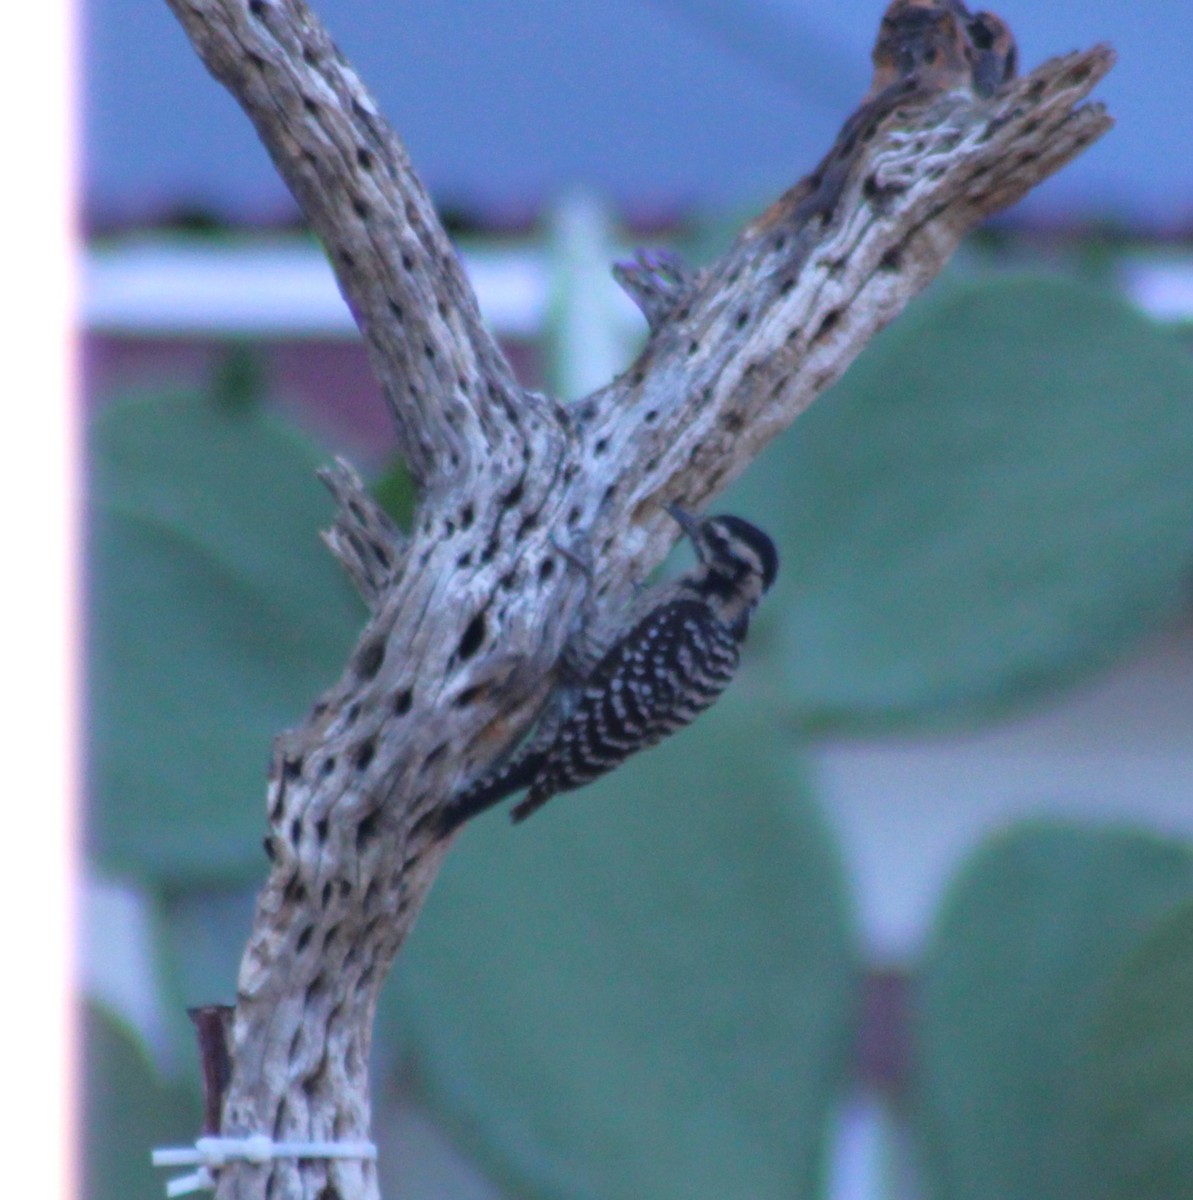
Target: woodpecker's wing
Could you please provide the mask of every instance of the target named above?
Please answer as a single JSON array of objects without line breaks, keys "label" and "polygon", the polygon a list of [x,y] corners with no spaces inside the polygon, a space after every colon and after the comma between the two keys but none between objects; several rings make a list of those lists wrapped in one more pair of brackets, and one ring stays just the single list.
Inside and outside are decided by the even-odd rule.
[{"label": "woodpecker's wing", "polygon": [[521,820],[555,794],[584,786],[619,765],[631,755],[654,744],[690,722],[713,703],[732,679],[740,658],[740,639],[715,617],[708,605],[691,597],[675,599],[652,610],[606,653],[582,688],[575,704],[543,758],[526,800],[512,811],[515,820]]}]

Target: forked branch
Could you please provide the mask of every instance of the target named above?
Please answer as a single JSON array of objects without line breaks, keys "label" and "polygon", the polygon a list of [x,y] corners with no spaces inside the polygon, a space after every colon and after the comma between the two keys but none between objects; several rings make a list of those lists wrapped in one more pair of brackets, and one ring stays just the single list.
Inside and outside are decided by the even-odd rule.
[{"label": "forked branch", "polygon": [[[612,614],[664,555],[677,533],[663,506],[701,507],[845,370],[868,340],[938,273],[968,229],[1024,194],[1110,128],[1103,108],[1082,103],[1114,61],[1107,46],[1053,60],[1015,80],[1010,31],[992,14],[969,15],[957,0],[895,0],[879,31],[873,88],[822,161],[703,271],[650,255],[619,268],[619,278],[649,319],[650,336],[640,357],[610,385],[569,408],[521,388],[480,319],[475,298],[406,152],[351,67],[301,0],[168,0],[208,67],[241,102],[320,239],[362,332],[390,405],[402,451],[421,485],[419,513],[408,535],[392,528],[345,465],[326,473],[340,510],[327,539],[365,597],[371,616],[346,668],[301,726],[277,739],[269,792],[271,867],[239,976],[222,1132],[288,1139],[366,1139],[369,1128],[367,1064],[376,995],[450,844],[435,838],[436,812],[525,732],[552,689],[561,654],[584,614]],[[284,1161],[222,1169],[220,1197],[376,1197],[371,1162]],[[592,569],[577,570],[574,547],[583,546]]]}]

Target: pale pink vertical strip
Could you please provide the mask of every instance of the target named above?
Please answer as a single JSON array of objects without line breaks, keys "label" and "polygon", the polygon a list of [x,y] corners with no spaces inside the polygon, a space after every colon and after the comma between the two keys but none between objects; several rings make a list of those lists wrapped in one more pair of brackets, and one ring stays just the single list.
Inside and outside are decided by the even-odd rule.
[{"label": "pale pink vertical strip", "polygon": [[13,1195],[68,1196],[79,1194],[78,1043],[73,998],[74,930],[80,785],[81,606],[79,410],[75,329],[77,264],[76,13],[72,0],[42,0],[5,6],[6,68],[0,75],[0,103],[5,114],[4,152],[7,163],[0,198],[4,272],[0,303],[4,398],[0,508],[6,569],[0,589],[0,659],[3,663],[0,720],[5,748],[4,859],[0,875],[0,908],[6,915],[4,935],[5,984],[0,990],[0,1037],[7,1084],[0,1114],[6,1140],[6,1191]]}]

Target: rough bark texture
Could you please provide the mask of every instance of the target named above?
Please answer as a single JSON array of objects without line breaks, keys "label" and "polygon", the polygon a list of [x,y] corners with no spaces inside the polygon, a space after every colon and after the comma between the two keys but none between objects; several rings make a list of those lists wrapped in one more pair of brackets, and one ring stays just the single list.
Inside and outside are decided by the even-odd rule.
[{"label": "rough bark texture", "polygon": [[[272,862],[239,975],[223,1133],[351,1140],[369,1137],[368,1055],[376,996],[450,845],[433,840],[435,810],[523,734],[548,695],[562,650],[582,619],[608,617],[667,552],[678,531],[662,510],[670,500],[698,510],[843,372],[867,341],[937,274],[969,228],[1021,196],[1107,130],[1111,122],[1100,106],[1080,104],[1114,60],[1106,46],[1054,60],[996,90],[954,72],[921,70],[922,55],[876,57],[876,86],[816,171],[744,231],[727,253],[700,273],[648,255],[618,273],[649,319],[652,334],[640,358],[607,387],[569,409],[519,387],[480,318],[475,298],[404,148],[349,65],[301,0],[168,0],[209,69],[238,98],[322,241],[381,378],[404,454],[422,488],[414,529],[399,534],[343,463],[325,474],[340,509],[327,540],[358,586],[372,614],[346,669],[299,727],[277,739],[268,798]],[[287,1161],[222,1169],[219,1197],[376,1197],[376,1171],[371,1163]],[[591,552],[591,574],[577,568],[572,546]]]}]

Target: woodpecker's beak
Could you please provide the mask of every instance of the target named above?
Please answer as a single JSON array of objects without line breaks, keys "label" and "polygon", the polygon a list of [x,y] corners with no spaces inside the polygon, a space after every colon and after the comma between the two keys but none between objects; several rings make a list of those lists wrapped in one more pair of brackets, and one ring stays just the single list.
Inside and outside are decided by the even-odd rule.
[{"label": "woodpecker's beak", "polygon": [[685,534],[695,541],[701,524],[698,518],[687,512],[675,504],[668,504],[665,509],[673,519],[678,523]]}]

